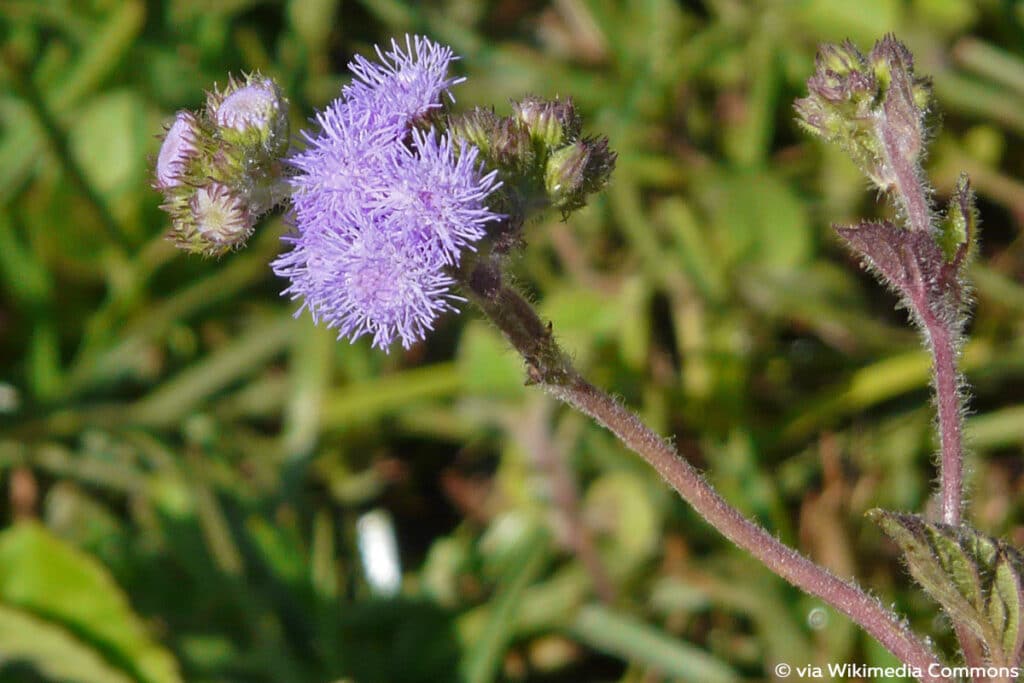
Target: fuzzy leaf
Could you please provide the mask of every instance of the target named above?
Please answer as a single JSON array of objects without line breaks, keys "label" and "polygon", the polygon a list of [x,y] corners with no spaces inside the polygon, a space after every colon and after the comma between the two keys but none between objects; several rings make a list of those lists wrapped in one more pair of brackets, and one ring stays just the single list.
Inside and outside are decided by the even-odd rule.
[{"label": "fuzzy leaf", "polygon": [[1019,661],[1024,636],[1021,622],[1023,602],[1021,574],[1024,563],[1020,554],[1004,542],[983,535],[967,525],[956,527],[929,522],[916,515],[901,514],[876,509],[867,513],[901,549],[910,572],[920,585],[943,607],[954,623],[964,625],[985,642],[993,665],[1013,666]]},{"label": "fuzzy leaf", "polygon": [[931,234],[899,228],[887,221],[879,222],[864,221],[855,226],[835,226],[835,230],[866,263],[881,281],[900,296],[921,321],[927,312],[942,320],[954,321],[959,319],[963,298],[962,286],[958,278],[958,265],[947,262],[942,249]]},{"label": "fuzzy leaf", "polygon": [[933,528],[927,526],[926,533],[928,538],[942,567],[945,571],[960,595],[964,597],[973,608],[980,611],[984,606],[983,589],[977,566],[969,555],[960,545],[957,539],[944,535]]},{"label": "fuzzy leaf", "polygon": [[[910,573],[918,582],[946,611],[955,623],[966,625],[980,637],[987,641],[992,637],[993,631],[984,616],[979,613],[978,605],[962,593],[957,583],[962,581],[967,585],[969,595],[979,595],[983,592],[979,581],[969,586],[972,570],[967,554],[951,552],[947,545],[943,554],[938,553],[931,541],[933,534],[942,536],[938,529],[933,529],[931,524],[916,515],[899,514],[876,509],[869,512],[868,516],[880,526],[886,534],[895,541],[902,551]],[[974,568],[973,575],[977,581],[978,573]]]},{"label": "fuzzy leaf", "polygon": [[1005,552],[1000,552],[995,567],[989,603],[989,613],[991,622],[1001,636],[1002,651],[1007,655],[1007,664],[1015,664],[1019,656],[1023,632],[1021,628],[1021,610],[1022,604],[1020,566],[1015,566],[1012,558]]},{"label": "fuzzy leaf", "polygon": [[866,260],[867,264],[884,283],[898,293],[903,294],[909,277],[904,260],[902,242],[909,233],[887,221],[877,222],[864,221],[854,226],[834,226],[835,230],[848,244],[854,252]]}]

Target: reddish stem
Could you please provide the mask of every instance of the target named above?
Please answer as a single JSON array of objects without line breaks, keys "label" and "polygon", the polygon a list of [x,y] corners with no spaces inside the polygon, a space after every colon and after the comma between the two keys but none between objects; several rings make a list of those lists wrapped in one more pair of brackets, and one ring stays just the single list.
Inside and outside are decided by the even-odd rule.
[{"label": "reddish stem", "polygon": [[930,647],[903,625],[898,617],[852,583],[839,578],[786,545],[727,503],[701,475],[667,442],[632,413],[581,377],[555,342],[548,325],[541,320],[531,306],[514,290],[503,284],[499,265],[485,256],[462,276],[466,291],[526,361],[531,382],[541,384],[555,397],[583,412],[611,431],[624,444],[643,458],[701,515],[732,542],[751,553],[773,571],[794,585],[826,602],[855,621],[903,662],[917,671],[921,680],[936,683],[949,680],[937,674],[942,666]]}]

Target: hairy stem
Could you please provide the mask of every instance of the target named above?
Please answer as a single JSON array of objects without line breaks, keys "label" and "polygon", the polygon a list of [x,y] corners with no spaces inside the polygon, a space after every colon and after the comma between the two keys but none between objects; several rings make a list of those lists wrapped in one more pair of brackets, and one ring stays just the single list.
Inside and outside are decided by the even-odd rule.
[{"label": "hairy stem", "polygon": [[691,505],[711,524],[730,540],[756,557],[770,569],[794,585],[821,599],[859,624],[905,664],[919,670],[921,681],[936,682],[947,680],[937,674],[939,659],[924,642],[902,625],[898,617],[852,583],[839,578],[781,542],[770,533],[745,517],[722,498],[697,470],[680,456],[675,448],[648,427],[634,414],[580,376],[554,340],[550,329],[520,295],[502,282],[500,268],[496,262],[484,257],[463,279],[469,296],[499,328],[527,363],[530,381],[542,385],[552,395],[589,416],[616,435],[622,443],[642,457]]},{"label": "hairy stem", "polygon": [[957,354],[955,342],[946,326],[940,323],[929,327],[928,332],[932,348],[941,454],[941,501],[943,522],[950,525],[959,525],[961,520],[963,455],[962,448],[962,410],[956,359]]},{"label": "hairy stem", "polygon": [[932,215],[928,200],[928,195],[915,161],[909,159],[895,131],[889,126],[881,126],[879,132],[886,150],[887,162],[895,176],[895,193],[904,211],[908,225],[912,230],[926,232],[931,229]]},{"label": "hairy stem", "polygon": [[[962,396],[960,390],[960,377],[957,366],[959,331],[956,325],[934,310],[928,291],[928,279],[910,251],[903,253],[903,263],[912,273],[911,281],[915,285],[907,292],[932,355],[932,370],[937,409],[940,446],[940,494],[943,523],[956,526],[960,524],[963,493]],[[911,197],[903,200],[908,207],[916,203],[925,204],[924,189],[919,183],[908,191],[918,195],[918,202],[913,202]]]},{"label": "hairy stem", "polygon": [[[960,525],[963,502],[963,397],[960,390],[961,378],[957,367],[959,331],[934,312],[929,303],[927,293],[922,288],[911,293],[911,302],[917,313],[922,330],[926,336],[931,353],[940,447],[940,496],[942,522],[954,526]],[[986,664],[981,645],[975,635],[962,625],[956,624],[954,629],[967,667],[980,670]],[[989,679],[984,676],[972,676],[973,683],[982,683]],[[914,260],[906,257],[905,264],[914,267]],[[916,282],[924,283],[919,272]]]},{"label": "hairy stem", "polygon": [[[941,514],[943,523],[956,526],[960,524],[963,504],[963,462],[962,425],[963,405],[957,361],[959,330],[945,318],[936,314],[924,289],[926,280],[918,270],[916,281],[922,287],[910,295],[931,352],[940,445],[939,461]],[[911,231],[931,233],[933,217],[929,201],[930,189],[922,178],[917,161],[911,160],[892,126],[881,126],[879,132],[886,152],[887,160],[895,175],[895,198],[904,211],[907,226]],[[976,637],[962,625],[956,625],[955,630],[966,664],[971,667],[981,667],[985,664],[982,649]],[[917,270],[917,265],[913,258],[905,258],[906,265]],[[973,677],[974,683],[981,683],[986,677]]]}]

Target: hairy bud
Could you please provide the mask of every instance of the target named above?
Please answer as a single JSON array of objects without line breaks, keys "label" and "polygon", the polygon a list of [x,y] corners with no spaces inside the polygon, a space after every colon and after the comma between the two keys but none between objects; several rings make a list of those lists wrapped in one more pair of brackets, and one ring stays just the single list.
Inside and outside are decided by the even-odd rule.
[{"label": "hairy bud", "polygon": [[581,140],[554,152],[549,159],[545,169],[545,188],[552,206],[559,209],[566,215],[585,204],[587,196],[604,188],[607,183],[614,168],[617,155],[609,149],[607,138]]},{"label": "hairy bud", "polygon": [[850,42],[822,45],[817,56],[815,72],[807,81],[809,95],[795,102],[798,121],[805,129],[844,149],[876,186],[887,192],[898,184],[898,169],[902,166],[916,167],[919,163],[925,135],[925,118],[930,100],[928,81],[914,74],[912,57],[906,47],[891,35],[876,43],[869,56],[865,56]]},{"label": "hairy bud", "polygon": [[179,111],[166,133],[155,163],[153,187],[163,193],[165,201],[162,207],[170,215],[172,228],[169,236],[181,249],[210,256],[218,256],[243,245],[251,234],[257,218],[283,200],[287,191],[282,160],[288,149],[289,137],[287,103],[274,81],[253,74],[240,81],[230,78],[226,89],[208,92],[206,108],[200,112]]}]

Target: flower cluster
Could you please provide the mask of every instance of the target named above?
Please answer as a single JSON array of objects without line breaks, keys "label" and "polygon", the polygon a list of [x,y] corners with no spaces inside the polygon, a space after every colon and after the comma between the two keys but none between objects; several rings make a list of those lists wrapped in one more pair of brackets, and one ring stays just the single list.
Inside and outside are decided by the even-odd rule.
[{"label": "flower cluster", "polygon": [[303,302],[300,308],[352,340],[368,334],[375,346],[386,350],[397,339],[407,348],[424,337],[440,314],[453,308],[451,269],[458,265],[464,252],[485,236],[487,223],[501,218],[484,203],[499,184],[495,172],[483,173],[476,148],[437,131],[432,124],[450,87],[461,81],[447,74],[454,55],[450,49],[421,37],[406,38],[404,47],[393,41],[389,53],[378,50],[379,64],[357,56],[348,66],[356,79],[343,89],[342,96],[317,115],[318,133],[304,133],[306,149],[290,156],[294,231],[284,238],[292,247],[272,264],[275,272],[291,282],[283,293]]},{"label": "flower cluster", "polygon": [[917,167],[925,140],[925,120],[932,97],[930,82],[914,73],[912,55],[906,47],[892,36],[886,36],[865,56],[850,42],[823,45],[817,55],[815,72],[807,82],[809,95],[795,102],[799,123],[807,130],[844,149],[875,185],[884,191],[895,190],[901,182],[900,166]]},{"label": "flower cluster", "polygon": [[523,213],[547,207],[557,209],[565,217],[585,205],[589,197],[607,186],[618,156],[609,148],[607,137],[581,137],[582,123],[571,98],[547,100],[532,96],[527,96],[512,103],[512,114],[503,117],[496,115],[493,109],[478,108],[450,119],[449,126],[453,134],[474,144],[490,165],[511,174],[517,181],[509,199],[510,223],[521,222]]},{"label": "flower cluster", "polygon": [[216,89],[208,94],[206,106],[202,112],[179,111],[166,132],[156,161],[153,187],[164,194],[163,208],[172,216],[171,237],[180,248],[210,256],[218,256],[245,243],[259,217],[283,199],[280,160],[287,152],[289,141],[287,103],[274,81],[253,74],[240,81],[231,78],[223,91]]}]

